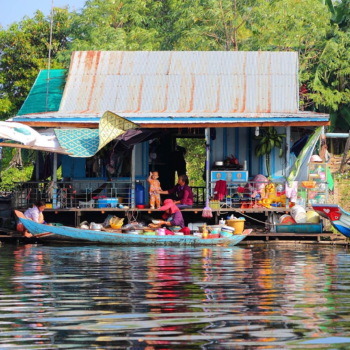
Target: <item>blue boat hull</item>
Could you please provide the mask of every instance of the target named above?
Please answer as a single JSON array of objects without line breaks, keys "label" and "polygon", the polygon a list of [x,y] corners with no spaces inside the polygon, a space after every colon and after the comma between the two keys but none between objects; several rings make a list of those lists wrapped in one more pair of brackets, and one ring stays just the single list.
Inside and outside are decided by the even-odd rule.
[{"label": "blue boat hull", "polygon": [[203,239],[199,237],[192,236],[152,236],[128,234],[122,234],[99,231],[83,230],[83,229],[67,227],[63,226],[59,227],[43,225],[27,219],[19,218],[28,231],[38,238],[49,237],[51,233],[55,237],[62,237],[62,241],[72,241],[72,239],[79,241],[86,241],[98,243],[120,245],[189,245],[198,246],[219,245],[232,246],[236,245],[244,239],[248,235],[235,235],[231,237],[212,239]]}]

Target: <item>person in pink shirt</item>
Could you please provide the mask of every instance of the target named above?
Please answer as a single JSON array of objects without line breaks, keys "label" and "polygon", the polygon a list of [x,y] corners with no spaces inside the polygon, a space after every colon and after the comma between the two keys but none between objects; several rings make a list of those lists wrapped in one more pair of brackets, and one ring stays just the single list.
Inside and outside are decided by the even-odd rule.
[{"label": "person in pink shirt", "polygon": [[193,193],[191,189],[188,185],[189,184],[189,180],[187,175],[180,175],[178,179],[178,184],[173,188],[166,191],[160,191],[160,194],[169,194],[171,195],[176,194],[177,198],[175,201],[175,203],[179,209],[191,208],[193,205],[193,197],[194,199]]}]

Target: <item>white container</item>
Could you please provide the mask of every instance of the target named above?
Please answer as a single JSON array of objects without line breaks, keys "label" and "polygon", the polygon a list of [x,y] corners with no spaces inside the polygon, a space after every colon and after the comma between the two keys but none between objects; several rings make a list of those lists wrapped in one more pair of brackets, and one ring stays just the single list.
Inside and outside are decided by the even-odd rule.
[{"label": "white container", "polygon": [[291,208],[290,213],[292,217],[295,221],[297,223],[306,223],[307,219],[306,209],[299,205],[296,205]]},{"label": "white container", "polygon": [[235,231],[235,228],[234,228],[230,226],[224,226],[223,225],[222,230],[233,232]]},{"label": "white container", "polygon": [[93,230],[100,230],[104,227],[100,224],[97,224],[93,222],[91,222],[90,225],[90,229]]},{"label": "white container", "polygon": [[166,235],[165,231],[166,230],[162,228],[160,229],[159,229],[155,232],[157,232],[157,235],[162,236]]}]

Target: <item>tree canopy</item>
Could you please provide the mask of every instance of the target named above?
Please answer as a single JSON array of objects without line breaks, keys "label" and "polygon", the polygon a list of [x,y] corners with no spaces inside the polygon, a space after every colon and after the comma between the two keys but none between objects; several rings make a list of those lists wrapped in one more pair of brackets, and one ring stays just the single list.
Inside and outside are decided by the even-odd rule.
[{"label": "tree canopy", "polygon": [[[55,8],[52,59],[52,68],[68,68],[72,51],[79,50],[231,50],[298,51],[299,58],[300,106],[304,109],[331,113],[332,124],[331,129],[346,130],[350,129],[349,88],[350,58],[349,48],[350,42],[350,0],[335,1],[325,0],[224,0],[88,0],[80,12],[70,11],[66,8]],[[4,119],[13,115],[17,112],[27,95],[39,70],[47,68],[47,61],[49,42],[50,18],[38,11],[32,18],[27,17],[5,29],[0,29],[0,118]]]}]

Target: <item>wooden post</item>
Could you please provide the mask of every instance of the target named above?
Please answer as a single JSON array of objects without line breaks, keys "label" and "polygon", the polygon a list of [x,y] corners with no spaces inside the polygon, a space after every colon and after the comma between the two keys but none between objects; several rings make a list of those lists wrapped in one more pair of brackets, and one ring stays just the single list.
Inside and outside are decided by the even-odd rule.
[{"label": "wooden post", "polygon": [[343,156],[340,167],[339,171],[342,172],[343,170],[344,165],[346,164],[349,159],[348,158],[348,154],[350,147],[350,133],[349,131],[349,135],[347,139],[345,147]]},{"label": "wooden post", "polygon": [[57,207],[57,153],[54,153],[53,160],[53,175],[52,177],[54,190],[53,193],[53,208],[56,209]]},{"label": "wooden post", "polygon": [[131,208],[135,208],[136,207],[135,196],[135,190],[136,186],[135,181],[136,177],[135,172],[136,174],[136,145],[134,145],[132,150],[131,169]]}]

